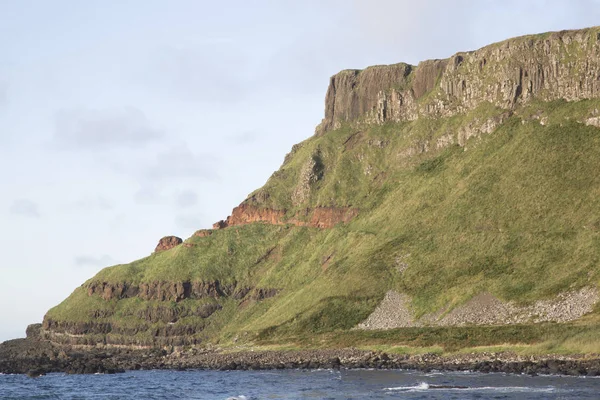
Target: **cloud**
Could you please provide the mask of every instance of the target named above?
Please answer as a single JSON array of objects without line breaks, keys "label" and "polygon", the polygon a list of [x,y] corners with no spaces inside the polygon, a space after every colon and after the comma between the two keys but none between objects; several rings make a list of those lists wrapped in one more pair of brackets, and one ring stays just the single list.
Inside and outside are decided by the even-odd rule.
[{"label": "cloud", "polygon": [[100,195],[95,196],[89,196],[83,197],[78,200],[67,205],[70,210],[95,211],[95,210],[102,211],[107,211],[113,209],[114,205],[107,199]]},{"label": "cloud", "polygon": [[105,267],[117,264],[117,262],[111,257],[105,254],[99,257],[88,256],[82,255],[74,258],[74,264],[78,267]]},{"label": "cloud", "polygon": [[152,126],[142,111],[133,107],[115,109],[99,110],[80,109],[62,110],[55,115],[55,127],[54,138],[61,146],[95,150],[118,147],[138,147],[159,139],[164,136],[164,132]]},{"label": "cloud", "polygon": [[196,230],[202,228],[204,225],[203,221],[199,217],[195,215],[177,215],[175,218],[175,222],[176,226],[180,229],[189,230]]},{"label": "cloud", "polygon": [[229,136],[228,139],[231,142],[238,144],[250,144],[255,142],[259,139],[259,135],[256,132],[252,131],[247,131],[234,135]]},{"label": "cloud", "polygon": [[160,189],[156,185],[148,183],[143,183],[138,190],[134,193],[134,200],[136,204],[143,205],[153,205],[165,203],[165,198],[162,194]]},{"label": "cloud", "polygon": [[196,205],[198,202],[198,197],[196,193],[190,190],[187,190],[180,193],[176,196],[176,201],[177,205],[183,208],[191,207]]},{"label": "cloud", "polygon": [[395,57],[395,62],[401,61],[416,63],[426,59],[448,57],[457,52],[473,50],[491,43],[519,35],[536,33],[552,30],[568,29],[596,25],[600,14],[599,2],[595,0],[574,0],[569,2],[549,0],[505,0],[501,2],[490,0],[425,0],[421,1],[405,0],[354,0],[348,3],[349,22],[354,28],[356,43],[351,47],[353,51],[361,52],[373,50],[381,54],[387,53],[387,57]]},{"label": "cloud", "polygon": [[368,44],[374,48],[393,49],[398,61],[417,62],[425,58],[442,57],[447,57],[448,48],[452,52],[469,49],[454,49],[454,43],[469,41],[470,21],[478,6],[473,4],[472,0],[456,0],[452,1],[442,0],[419,1],[397,0],[375,0],[371,2],[356,0],[352,2],[357,31],[362,37],[362,45]]},{"label": "cloud", "polygon": [[141,76],[137,73],[136,79],[141,79],[144,86],[151,86],[168,95],[187,101],[204,102],[213,104],[218,103],[233,103],[242,100],[252,87],[250,57],[244,54],[235,43],[227,41],[216,41],[184,46],[164,46],[152,52],[141,70],[144,71]]},{"label": "cloud", "polygon": [[[184,143],[159,152],[150,160],[139,163],[137,171],[131,172],[139,183],[139,188],[134,194],[135,204],[146,205],[169,204],[174,198],[164,194],[165,190],[175,184],[180,185],[180,180],[197,180],[214,181],[218,176],[217,171],[217,161],[214,156],[207,154],[194,154]],[[190,190],[186,190],[174,195],[175,205],[185,208],[195,206],[199,200],[196,193]],[[121,171],[127,170],[124,166]]]},{"label": "cloud", "polygon": [[18,199],[13,202],[9,209],[10,213],[12,214],[26,217],[39,218],[41,217],[38,207],[36,203],[30,200],[26,199]]},{"label": "cloud", "polygon": [[209,180],[213,180],[217,177],[216,170],[216,161],[214,156],[208,154],[196,155],[185,145],[179,145],[158,153],[154,161],[146,167],[143,174],[145,178],[151,182],[170,180],[180,178],[197,178]]}]

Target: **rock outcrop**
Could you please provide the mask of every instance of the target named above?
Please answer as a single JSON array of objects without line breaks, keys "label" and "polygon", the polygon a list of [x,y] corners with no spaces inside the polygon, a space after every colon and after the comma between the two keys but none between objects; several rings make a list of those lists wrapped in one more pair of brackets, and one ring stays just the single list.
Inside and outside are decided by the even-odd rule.
[{"label": "rock outcrop", "polygon": [[[200,281],[156,282],[133,284],[127,282],[115,283],[93,281],[85,286],[88,296],[98,296],[107,301],[115,299],[119,300],[128,298],[137,297],[145,300],[168,301],[177,302],[186,299],[195,299],[229,297],[230,296],[236,299],[242,299],[252,288],[241,287],[235,284],[224,284],[218,281],[212,281],[204,282]],[[273,290],[264,288],[256,290],[266,291]]]},{"label": "rock outcrop", "polygon": [[414,120],[420,117],[446,117],[471,110],[484,103],[490,103],[500,108],[509,110],[533,99],[548,101],[563,99],[570,101],[594,98],[600,96],[600,41],[597,27],[583,30],[565,31],[520,37],[487,46],[476,51],[458,53],[449,59],[424,61],[415,67],[405,64],[369,67],[363,70],[345,70],[331,77],[325,101],[325,117],[316,130],[316,135],[321,135],[346,123],[361,122],[382,124],[388,121],[401,121]]},{"label": "rock outcrop", "polygon": [[208,229],[200,229],[194,233],[194,236],[201,237],[207,237],[211,235],[212,234],[212,230]]},{"label": "rock outcrop", "polygon": [[182,239],[176,236],[166,236],[162,238],[161,238],[155,249],[155,252],[159,252],[168,250],[173,248],[183,243]]},{"label": "rock outcrop", "polygon": [[297,226],[304,226],[320,228],[331,228],[340,223],[347,223],[358,214],[358,209],[347,207],[324,207],[308,208],[298,212],[291,217],[287,217],[286,210],[276,210],[269,208],[264,208],[244,203],[239,206],[234,208],[231,216],[212,225],[214,229],[221,229],[232,226],[243,225],[256,222],[260,222],[275,225],[280,225],[289,224]]}]

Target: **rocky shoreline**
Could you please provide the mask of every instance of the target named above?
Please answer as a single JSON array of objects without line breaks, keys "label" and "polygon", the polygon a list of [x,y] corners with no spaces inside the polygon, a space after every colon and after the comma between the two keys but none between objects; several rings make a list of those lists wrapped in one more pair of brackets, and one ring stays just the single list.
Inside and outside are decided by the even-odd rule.
[{"label": "rocky shoreline", "polygon": [[55,372],[74,374],[99,373],[118,373],[127,370],[170,369],[178,370],[197,369],[230,370],[307,369],[406,369],[426,371],[474,371],[488,373],[492,372],[535,375],[542,374],[600,376],[600,356],[589,357],[579,356],[524,356],[508,353],[479,353],[442,356],[433,354],[413,355],[401,355],[355,349],[330,349],[283,351],[245,351],[229,352],[191,348],[185,351],[169,351],[157,349],[81,348],[56,345],[44,340],[16,339],[0,344],[0,373],[11,374],[26,374],[33,377]]}]

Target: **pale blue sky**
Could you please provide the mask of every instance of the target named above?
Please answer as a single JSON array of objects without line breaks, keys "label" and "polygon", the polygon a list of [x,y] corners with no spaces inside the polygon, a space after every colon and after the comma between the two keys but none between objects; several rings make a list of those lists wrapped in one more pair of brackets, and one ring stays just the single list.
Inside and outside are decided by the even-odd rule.
[{"label": "pale blue sky", "polygon": [[161,235],[175,234],[184,238],[224,217],[277,168],[292,145],[312,135],[323,114],[323,105],[329,77],[341,69],[445,57],[517,35],[597,25],[600,20],[600,0],[550,1],[499,0],[393,1],[228,1],[45,1],[5,0],[0,2],[0,177],[0,240],[3,256],[0,265],[0,340],[24,335],[26,324],[41,321],[45,312],[104,266],[133,260],[150,254]]}]

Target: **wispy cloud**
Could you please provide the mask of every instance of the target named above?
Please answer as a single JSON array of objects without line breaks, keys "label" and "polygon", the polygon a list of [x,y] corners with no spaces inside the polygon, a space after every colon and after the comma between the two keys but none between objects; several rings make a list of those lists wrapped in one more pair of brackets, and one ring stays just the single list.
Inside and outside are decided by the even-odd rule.
[{"label": "wispy cloud", "polygon": [[159,139],[164,136],[164,132],[151,124],[141,110],[132,107],[101,110],[80,109],[62,110],[55,115],[55,125],[54,138],[59,145],[72,148],[80,148],[93,150],[120,147],[138,147]]},{"label": "wispy cloud", "polygon": [[100,195],[94,196],[85,196],[73,202],[69,203],[66,207],[71,210],[90,211],[105,211],[112,210],[114,207],[113,203],[104,197]]},{"label": "wispy cloud", "polygon": [[141,79],[144,86],[150,86],[169,96],[188,101],[212,103],[236,103],[243,99],[253,85],[248,75],[252,75],[250,62],[250,58],[241,51],[238,45],[230,41],[217,41],[219,42],[199,43],[194,46],[164,46],[155,50],[144,63],[142,76],[138,73],[136,79]]},{"label": "wispy cloud", "polygon": [[209,180],[213,180],[217,177],[216,168],[216,161],[215,157],[209,154],[203,154],[199,155],[192,152],[187,146],[182,144],[168,149],[157,154],[153,163],[149,164],[143,171],[144,177],[152,182],[182,178],[197,178]]},{"label": "wispy cloud", "polygon": [[98,257],[83,255],[78,256],[74,258],[74,264],[78,267],[104,267],[114,265],[118,263],[112,258],[108,255],[104,254],[104,255]]},{"label": "wispy cloud", "polygon": [[196,193],[194,191],[190,190],[186,190],[181,192],[176,195],[176,203],[179,207],[186,208],[194,206],[198,203],[198,197]]},{"label": "wispy cloud", "polygon": [[9,208],[10,214],[33,218],[40,218],[41,216],[37,203],[27,199],[16,199]]},{"label": "wispy cloud", "polygon": [[246,131],[238,134],[232,135],[228,137],[228,140],[233,143],[238,144],[243,144],[241,145],[250,144],[256,142],[259,138],[260,137],[257,132],[251,131]]},{"label": "wispy cloud", "polygon": [[203,222],[199,216],[195,215],[185,214],[180,214],[175,217],[175,223],[177,228],[185,230],[196,230],[201,228],[204,226]]},{"label": "wispy cloud", "polygon": [[149,182],[144,182],[140,187],[134,194],[133,198],[135,203],[141,205],[155,205],[165,203],[167,200],[165,196],[161,192],[159,187],[153,183]]}]

